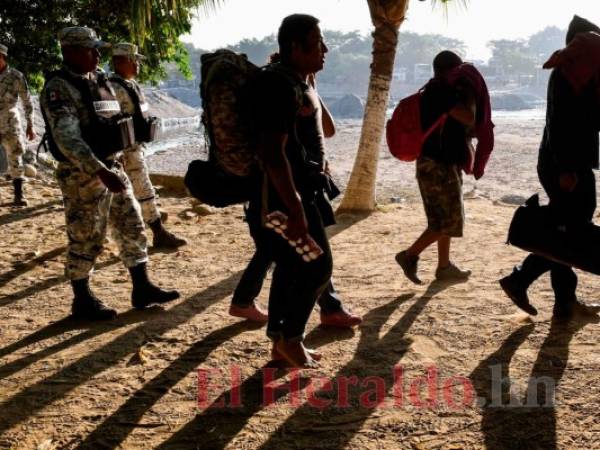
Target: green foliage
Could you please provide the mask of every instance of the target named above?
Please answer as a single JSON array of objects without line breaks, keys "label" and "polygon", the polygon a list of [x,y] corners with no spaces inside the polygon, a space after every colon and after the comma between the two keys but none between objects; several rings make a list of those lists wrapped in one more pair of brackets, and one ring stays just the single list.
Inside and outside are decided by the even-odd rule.
[{"label": "green foliage", "polygon": [[[369,35],[363,35],[356,31],[347,33],[338,31],[324,30],[324,38],[329,50],[324,70],[319,75],[319,82],[344,85],[348,91],[362,92],[369,81],[373,37]],[[396,59],[396,67],[408,67],[411,74],[414,65],[420,63],[430,64],[436,54],[443,49],[451,49],[463,55],[465,54],[465,45],[462,41],[433,34],[422,35],[408,32],[400,35]],[[275,35],[271,35],[260,39],[245,39],[230,47],[234,51],[246,54],[251,61],[258,65],[265,65],[270,54],[276,51],[278,47]],[[205,51],[188,46],[188,50],[194,64]],[[168,78],[179,78],[175,72],[176,68],[172,67]],[[195,75],[199,80],[200,68],[198,64],[194,69]]]},{"label": "green foliage", "polygon": [[[9,46],[9,59],[12,65],[24,72],[33,88],[38,90],[43,82],[42,71],[58,67],[61,61],[57,35],[61,28],[75,25],[92,27],[105,40],[110,42],[129,41],[139,44],[141,51],[147,58],[140,77],[143,81],[156,82],[167,74],[163,63],[172,62],[184,76],[192,76],[186,48],[179,40],[179,36],[190,32],[194,12],[202,5],[206,7],[217,5],[218,1],[211,0],[11,0],[0,2],[0,41]],[[110,55],[103,55],[104,63]]]}]

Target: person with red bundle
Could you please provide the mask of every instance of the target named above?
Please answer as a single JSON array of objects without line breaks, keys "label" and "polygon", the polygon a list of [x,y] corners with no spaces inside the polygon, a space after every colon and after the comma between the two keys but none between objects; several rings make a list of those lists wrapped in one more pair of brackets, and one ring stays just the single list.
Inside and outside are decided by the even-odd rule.
[{"label": "person with red bundle", "polygon": [[[600,77],[600,65],[596,56],[598,51],[581,51],[593,44],[597,38],[591,34],[600,32],[600,27],[576,15],[568,28],[565,49],[554,54],[546,64],[546,68],[554,68],[549,80],[546,124],[540,149],[537,168],[540,181],[549,198],[549,203],[553,224],[570,233],[576,233],[591,223],[596,207],[596,182],[593,169],[599,169],[599,130],[598,115],[600,111],[599,83]],[[593,314],[600,311],[600,305],[585,305],[578,300],[576,295],[577,277],[571,266],[531,253],[511,274],[498,281],[506,294],[519,308],[532,315],[537,315],[537,310],[530,302],[527,292],[530,285],[542,275],[549,271],[555,296],[554,319],[572,319],[575,313]]]},{"label": "person with red bundle", "polygon": [[[463,63],[460,57],[451,51],[442,51],[433,61],[434,77],[425,87],[422,93],[420,109],[422,130],[427,130],[443,116],[447,116],[434,131],[427,135],[416,163],[416,174],[428,223],[427,228],[409,248],[398,253],[395,258],[408,279],[417,284],[422,283],[417,274],[419,255],[432,244],[438,242],[438,264],[435,276],[437,280],[448,281],[467,280],[472,271],[459,269],[450,259],[451,238],[463,236],[464,214],[461,169],[473,174],[477,179],[483,176],[485,165],[493,148],[493,127],[486,83],[477,70],[471,65]],[[478,150],[473,154],[470,143],[471,137],[478,137]]]}]

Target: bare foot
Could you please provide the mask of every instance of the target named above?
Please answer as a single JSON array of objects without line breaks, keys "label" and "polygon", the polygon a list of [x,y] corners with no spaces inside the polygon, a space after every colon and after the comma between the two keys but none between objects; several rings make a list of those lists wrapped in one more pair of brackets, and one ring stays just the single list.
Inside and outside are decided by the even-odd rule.
[{"label": "bare foot", "polygon": [[308,353],[302,342],[291,342],[283,340],[283,339],[275,343],[274,347],[277,353],[283,357],[283,359],[287,364],[289,368],[314,368],[318,367],[316,360]]},{"label": "bare foot", "polygon": [[[322,354],[317,351],[314,349],[307,348],[305,347],[304,349],[307,354],[313,359],[316,361],[320,361],[322,358]],[[284,357],[277,349],[275,344],[274,343],[271,353],[271,359],[274,360],[280,360],[284,359]]]}]

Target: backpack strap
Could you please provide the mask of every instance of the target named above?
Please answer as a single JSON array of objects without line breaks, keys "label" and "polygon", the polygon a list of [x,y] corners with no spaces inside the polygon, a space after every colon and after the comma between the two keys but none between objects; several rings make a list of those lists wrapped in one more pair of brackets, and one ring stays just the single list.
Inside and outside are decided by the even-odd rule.
[{"label": "backpack strap", "polygon": [[444,113],[427,129],[423,136],[423,142],[425,142],[434,131],[439,127],[444,125],[448,117],[448,113]]},{"label": "backpack strap", "polygon": [[[435,130],[439,127],[443,127],[448,117],[448,113],[444,113],[424,132],[422,142],[425,142]],[[418,93],[422,95],[427,88],[433,81],[435,79],[431,79],[424,85],[419,89]]]}]

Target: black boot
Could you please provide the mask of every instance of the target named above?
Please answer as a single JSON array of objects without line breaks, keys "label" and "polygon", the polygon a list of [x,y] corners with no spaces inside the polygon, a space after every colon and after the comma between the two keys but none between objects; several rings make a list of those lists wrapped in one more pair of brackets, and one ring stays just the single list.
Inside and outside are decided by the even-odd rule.
[{"label": "black boot", "polygon": [[160,218],[148,224],[153,233],[153,247],[159,249],[159,248],[166,249],[175,249],[179,247],[188,244],[186,240],[178,237],[173,234],[165,229]]},{"label": "black boot", "polygon": [[512,300],[515,305],[525,312],[534,316],[538,314],[537,310],[530,302],[527,292],[527,288],[517,279],[517,276],[514,271],[512,274],[499,280],[499,284],[507,296]]},{"label": "black boot", "polygon": [[164,290],[153,284],[148,278],[145,263],[142,263],[129,269],[132,279],[133,284],[132,297],[132,306],[137,309],[143,309],[148,306],[154,304],[162,304],[176,299],[180,297],[179,293],[173,290],[171,291]]},{"label": "black boot", "polygon": [[117,314],[116,310],[108,307],[91,292],[89,285],[89,278],[83,278],[85,279],[71,281],[72,287],[74,294],[74,298],[72,306],[72,316],[77,319],[94,320],[109,320],[114,318]]},{"label": "black boot", "polygon": [[14,194],[14,205],[17,206],[27,206],[28,204],[26,200],[24,199],[23,190],[23,181],[25,181],[21,178],[17,178],[13,180]]}]

